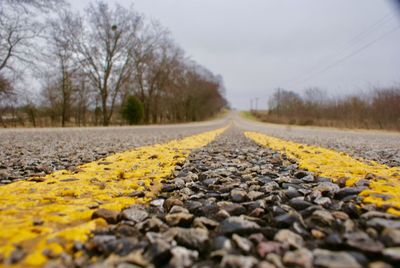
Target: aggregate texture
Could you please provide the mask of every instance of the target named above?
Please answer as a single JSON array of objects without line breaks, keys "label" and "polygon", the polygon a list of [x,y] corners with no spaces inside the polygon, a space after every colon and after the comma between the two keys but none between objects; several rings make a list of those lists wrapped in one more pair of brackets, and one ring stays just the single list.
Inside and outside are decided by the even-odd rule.
[{"label": "aggregate texture", "polygon": [[395,167],[400,166],[400,133],[396,132],[369,130],[353,130],[332,128],[300,126],[293,126],[256,122],[242,118],[238,113],[233,113],[229,116],[235,121],[236,125],[245,130],[263,133],[278,138],[308,145],[314,145],[341,152],[344,152],[354,157],[371,160],[388,166]]},{"label": "aggregate texture", "polygon": [[372,161],[364,160],[363,161],[357,160],[344,153],[338,152],[320,147],[305,145],[289,141],[286,141],[255,132],[246,132],[245,135],[259,144],[265,146],[282,153],[295,160],[299,163],[300,168],[313,172],[320,176],[330,178],[337,182],[349,187],[358,186],[365,186],[366,188],[359,193],[364,197],[362,202],[374,204],[387,209],[388,212],[400,216],[400,167],[389,167]]},{"label": "aggregate texture", "polygon": [[43,176],[58,170],[69,169],[73,169],[79,165],[97,160],[111,154],[120,152],[142,146],[166,142],[173,139],[177,139],[222,127],[227,124],[227,119],[206,122],[159,126],[117,127],[64,128],[28,129],[0,129],[0,184],[7,184],[16,181],[26,179],[35,176]]},{"label": "aggregate texture", "polygon": [[[106,222],[117,222],[116,215],[124,208],[136,203],[144,203],[155,196],[161,188],[160,180],[170,174],[177,164],[185,160],[191,150],[204,146],[225,130],[222,128],[162,144],[141,147],[128,151],[112,155],[95,162],[88,163],[78,167],[73,171],[62,170],[43,177],[35,177],[0,187],[0,253],[6,264],[12,264],[22,259],[22,267],[42,266],[52,254],[60,254],[71,249],[76,242],[84,242],[91,230]],[[98,213],[93,216],[93,209],[99,209]],[[105,211],[107,215],[103,221]]]},{"label": "aggregate texture", "polygon": [[121,212],[118,221],[96,229],[88,241],[74,248],[75,253],[67,255],[54,255],[47,267],[193,267],[243,267],[247,268],[318,267],[332,268],[336,267],[359,268],[363,267],[380,268],[398,267],[400,263],[400,217],[385,212],[374,206],[362,206],[362,198],[358,194],[363,187],[349,188],[332,180],[301,169],[296,161],[276,151],[256,144],[236,129],[231,128],[206,147],[193,151],[183,164],[178,165],[170,178],[164,178],[161,193],[146,205],[135,205]]}]

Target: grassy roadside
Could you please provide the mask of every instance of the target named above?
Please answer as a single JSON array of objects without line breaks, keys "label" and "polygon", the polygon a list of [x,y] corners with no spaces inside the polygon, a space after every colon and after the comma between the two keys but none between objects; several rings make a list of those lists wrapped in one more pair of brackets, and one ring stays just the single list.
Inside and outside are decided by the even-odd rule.
[{"label": "grassy roadside", "polygon": [[246,119],[252,120],[253,121],[262,122],[249,111],[241,111],[240,114],[240,116]]},{"label": "grassy roadside", "polygon": [[355,131],[368,132],[387,133],[391,133],[400,134],[399,130],[388,129],[366,128],[362,128],[354,126],[353,127],[341,125],[335,125],[313,124],[302,124],[290,123],[287,121],[264,120],[256,116],[249,111],[242,111],[238,114],[243,118],[251,121],[270,125],[268,126],[282,127],[304,129],[326,129],[342,131]]}]

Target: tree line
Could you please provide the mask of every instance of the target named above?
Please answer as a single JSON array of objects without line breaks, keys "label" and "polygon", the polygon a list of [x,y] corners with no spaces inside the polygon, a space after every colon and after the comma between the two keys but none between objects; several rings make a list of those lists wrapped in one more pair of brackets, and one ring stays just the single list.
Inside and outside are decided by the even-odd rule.
[{"label": "tree line", "polygon": [[[125,123],[121,113],[128,98],[135,97],[143,107],[143,123],[156,123],[194,121],[206,119],[218,113],[225,105],[223,79],[187,57],[182,49],[175,43],[167,29],[155,21],[149,21],[132,7],[126,8],[117,4],[111,6],[105,1],[93,1],[83,13],[72,11],[66,2],[61,0],[1,0],[0,5],[0,118],[2,126],[13,125],[53,126],[84,125],[104,125]],[[39,92],[28,90],[33,84],[40,88]]]},{"label": "tree line", "polygon": [[278,123],[305,125],[312,125],[355,128],[400,130],[400,85],[395,85],[391,87],[381,88],[376,88],[367,92],[339,97],[329,97],[325,91],[319,88],[310,88],[305,90],[303,95],[287,90],[280,88],[276,89],[268,101],[268,111],[253,111],[254,115],[264,121]]}]

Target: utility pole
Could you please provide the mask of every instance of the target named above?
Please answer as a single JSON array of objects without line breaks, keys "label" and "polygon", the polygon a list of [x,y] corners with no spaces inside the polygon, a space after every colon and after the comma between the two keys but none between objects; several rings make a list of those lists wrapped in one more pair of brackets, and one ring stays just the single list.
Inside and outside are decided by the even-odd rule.
[{"label": "utility pole", "polygon": [[257,98],[259,97],[255,98],[255,110],[258,111],[258,102],[259,98]]},{"label": "utility pole", "polygon": [[254,110],[253,109],[253,99],[250,99],[250,111]]}]

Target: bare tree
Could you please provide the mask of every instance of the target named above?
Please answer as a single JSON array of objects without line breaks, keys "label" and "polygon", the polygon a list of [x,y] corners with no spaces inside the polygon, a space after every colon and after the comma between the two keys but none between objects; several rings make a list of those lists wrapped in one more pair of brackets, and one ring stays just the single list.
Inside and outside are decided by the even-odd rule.
[{"label": "bare tree", "polygon": [[45,11],[61,7],[63,7],[67,4],[65,0],[3,0],[1,1],[5,4],[11,5],[15,7],[23,7],[26,11],[30,8],[35,8],[40,10]]},{"label": "bare tree", "polygon": [[35,62],[38,58],[35,44],[44,27],[41,23],[38,15],[43,12],[46,12],[58,6],[65,6],[65,0],[0,0],[0,74],[2,78],[10,81],[12,77],[17,75],[22,78],[21,72],[26,68],[34,66]]},{"label": "bare tree", "polygon": [[35,55],[33,48],[34,47],[32,40],[38,36],[42,28],[37,22],[31,20],[29,13],[20,12],[5,7],[0,9],[0,74],[11,73],[17,73],[17,64],[23,65],[32,63],[32,55]]},{"label": "bare tree", "polygon": [[77,17],[74,22],[76,27],[72,28],[67,26],[68,39],[73,40],[73,48],[83,70],[88,76],[93,86],[97,91],[101,99],[102,121],[103,125],[108,125],[114,110],[114,106],[118,95],[129,81],[133,71],[133,66],[134,58],[132,53],[132,49],[137,39],[137,33],[142,24],[142,17],[131,9],[126,9],[118,5],[112,10],[103,0],[90,5],[86,12],[85,20],[81,17]]},{"label": "bare tree", "polygon": [[47,76],[52,77],[51,82],[53,85],[53,89],[58,93],[61,118],[61,126],[64,127],[69,120],[71,113],[71,106],[72,104],[74,91],[79,87],[74,85],[75,79],[74,77],[78,71],[79,67],[75,60],[72,40],[67,37],[66,29],[72,30],[74,26],[73,21],[73,16],[70,12],[62,11],[57,20],[49,21],[49,27],[50,29],[48,39],[49,55],[47,55],[48,66],[47,71],[48,70]]}]

